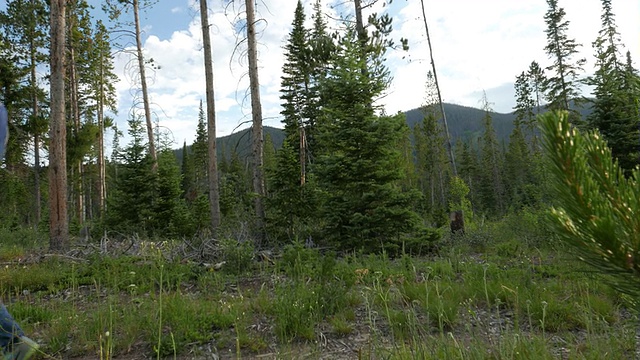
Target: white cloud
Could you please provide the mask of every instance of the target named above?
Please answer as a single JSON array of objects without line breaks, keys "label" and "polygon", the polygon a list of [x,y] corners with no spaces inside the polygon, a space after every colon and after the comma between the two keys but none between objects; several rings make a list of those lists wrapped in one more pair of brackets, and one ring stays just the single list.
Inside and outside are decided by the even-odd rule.
[{"label": "white cloud", "polygon": [[[536,60],[544,67],[550,62],[543,50],[546,43],[544,17],[547,5],[541,0],[494,0],[488,1],[466,0],[447,1],[425,0],[436,64],[444,101],[477,107],[481,92],[485,89],[496,111],[509,112],[514,102],[510,87],[516,75],[527,69],[531,61]],[[164,39],[153,34],[153,30],[167,24],[152,23],[144,45],[147,58],[152,58],[158,67],[152,77],[150,92],[153,107],[161,126],[170,128],[179,145],[185,138],[189,143],[194,139],[198,107],[205,88],[200,20],[197,14],[185,25],[170,25],[181,29]],[[227,135],[239,125],[250,119],[250,102],[247,90],[246,63],[243,44],[234,52],[237,40],[232,23],[235,12],[216,1],[210,3],[210,17],[215,76],[216,109],[219,136]],[[390,51],[387,55],[394,79],[386,97],[381,100],[389,113],[413,108],[423,104],[426,75],[431,66],[419,1],[394,1],[387,10],[394,14],[394,38],[406,37],[410,42],[410,51]],[[284,45],[290,28],[296,3],[292,0],[272,0],[265,9],[263,2],[258,2],[258,16],[266,20],[259,23],[260,35],[259,58],[262,107],[266,125],[279,126],[279,90]],[[560,6],[565,8],[570,22],[570,35],[583,44],[581,56],[589,60],[587,70],[593,67],[591,44],[600,26],[599,1],[560,0]],[[640,60],[640,1],[613,0],[613,8],[622,37],[637,64]],[[126,114],[131,105],[130,83],[122,70],[123,80],[117,84],[121,114]],[[124,69],[129,57],[120,56],[115,60],[119,69]],[[306,17],[311,21],[311,1],[305,1]],[[195,2],[187,1],[190,11],[198,10]],[[325,4],[327,11],[335,15],[340,7],[330,8]]]}]

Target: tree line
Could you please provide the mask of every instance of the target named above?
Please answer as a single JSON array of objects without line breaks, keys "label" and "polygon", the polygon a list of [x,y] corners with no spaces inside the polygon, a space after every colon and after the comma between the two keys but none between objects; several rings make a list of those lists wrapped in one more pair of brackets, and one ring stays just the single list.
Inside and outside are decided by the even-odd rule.
[{"label": "tree line", "polygon": [[[374,1],[355,0],[336,30],[330,30],[320,0],[315,0],[310,22],[299,0],[284,50],[285,60],[280,90],[285,141],[279,150],[262,134],[256,54],[248,50],[252,92],[252,156],[247,160],[234,153],[215,158],[215,110],[212,93],[200,107],[195,141],[190,146],[184,145],[182,160],[176,158],[172,143],[154,128],[148,115],[144,69],[154,64],[141,51],[138,10],[154,3],[134,0],[107,1],[105,8],[117,28],[126,29],[138,40],[134,52],[141,92],[140,111],[131,111],[128,121],[129,143],[121,144],[123,133],[106,114],[116,112],[114,51],[125,49],[109,38],[108,27],[92,18],[85,0],[65,1],[63,90],[63,126],[54,126],[55,97],[41,85],[49,78],[37,74],[49,65],[53,90],[53,41],[50,37],[54,7],[43,0],[10,0],[0,20],[0,99],[9,111],[12,134],[0,178],[1,226],[51,228],[51,217],[60,215],[51,206],[53,178],[41,175],[53,172],[54,140],[62,130],[65,146],[62,184],[70,217],[62,220],[74,231],[88,225],[95,236],[128,236],[134,233],[152,238],[208,236],[245,238],[261,246],[274,246],[298,240],[342,250],[416,252],[429,250],[452,210],[463,209],[468,224],[479,223],[481,218],[498,218],[510,212],[545,207],[550,201],[536,118],[544,110],[567,110],[573,126],[599,130],[612,149],[612,155],[630,175],[640,158],[639,106],[640,76],[619,38],[610,0],[602,0],[601,31],[593,43],[596,72],[588,77],[583,73],[584,59],[575,59],[581,45],[567,36],[569,24],[557,0],[547,0],[548,8],[545,18],[549,66],[543,67],[538,59],[515,78],[516,125],[507,144],[498,140],[492,123],[490,99],[483,97],[484,129],[482,136],[454,144],[455,157],[449,155],[433,73],[428,78],[423,121],[410,130],[402,114],[387,114],[377,101],[387,90],[391,77],[384,60],[387,52],[406,50],[410,39],[393,39],[391,15],[373,13]],[[248,46],[255,46],[253,2],[245,2]],[[114,129],[112,156],[105,158],[104,137],[106,128]],[[591,107],[591,115],[582,120],[577,109],[585,104]],[[584,83],[594,90],[588,97],[580,93]],[[208,31],[208,19],[202,18],[203,33]],[[61,248],[69,245],[63,234]],[[200,7],[206,15],[206,0]]]}]

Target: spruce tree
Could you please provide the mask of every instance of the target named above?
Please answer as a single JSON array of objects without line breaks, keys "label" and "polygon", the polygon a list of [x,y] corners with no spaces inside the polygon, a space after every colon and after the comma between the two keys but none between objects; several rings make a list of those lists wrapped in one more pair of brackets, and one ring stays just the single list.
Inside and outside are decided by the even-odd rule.
[{"label": "spruce tree", "polygon": [[306,125],[305,110],[308,106],[309,72],[309,61],[310,53],[308,47],[308,32],[304,26],[306,16],[305,15],[301,0],[298,0],[292,25],[292,29],[289,34],[288,41],[284,48],[285,62],[282,69],[283,73],[281,84],[282,111],[285,135],[289,143],[296,151],[300,151],[299,145],[303,134],[301,129]]},{"label": "spruce tree", "polygon": [[158,155],[158,160],[157,183],[153,203],[153,211],[151,228],[150,234],[154,234],[160,236],[186,236],[193,235],[190,216],[185,202],[181,195],[181,175],[175,154],[172,149],[162,149]]},{"label": "spruce tree", "polygon": [[536,61],[532,61],[528,69],[527,74],[535,103],[535,112],[537,116],[542,110],[542,101],[544,94],[544,85],[546,81],[546,77],[544,71]]},{"label": "spruce tree", "polygon": [[544,49],[553,63],[545,69],[551,72],[544,85],[548,110],[564,110],[569,111],[571,120],[576,124],[581,122],[579,111],[575,109],[581,102],[578,78],[583,69],[585,59],[575,59],[580,46],[575,39],[568,38],[569,21],[565,19],[565,10],[558,6],[558,0],[546,0],[549,8],[544,17],[547,27],[545,31],[547,38],[547,44]]},{"label": "spruce tree", "polygon": [[485,112],[484,121],[484,132],[481,141],[480,149],[481,151],[481,161],[480,182],[478,187],[480,198],[480,205],[488,214],[495,215],[499,215],[503,214],[505,209],[503,175],[502,172],[502,158],[491,114],[492,110],[485,95],[483,97],[483,108]]},{"label": "spruce tree", "polygon": [[[321,90],[327,101],[319,127],[319,138],[323,151],[318,161],[318,176],[320,184],[327,195],[324,211],[327,235],[340,249],[361,249],[368,252],[394,248],[401,234],[414,230],[416,215],[410,209],[411,197],[397,186],[397,181],[401,179],[401,172],[397,165],[401,155],[397,146],[405,124],[404,116],[376,116],[372,101],[386,89],[389,79],[389,73],[383,63],[384,48],[368,48],[364,58],[360,40],[353,28],[349,28],[340,40],[338,54],[334,59],[328,75],[321,83]],[[360,70],[367,67],[366,73]]]},{"label": "spruce tree", "polygon": [[298,176],[299,164],[294,148],[285,140],[275,156],[275,165],[267,170],[267,174],[269,193],[267,200],[267,228],[270,236],[280,242],[291,242],[300,238],[304,239],[309,234],[305,231],[315,204],[312,197],[308,193],[313,186],[308,182],[301,188]]},{"label": "spruce tree", "polygon": [[198,121],[196,129],[196,138],[191,148],[192,152],[194,190],[196,197],[208,193],[208,138],[206,114],[205,114],[202,101],[200,101],[198,117]]},{"label": "spruce tree", "polygon": [[[11,140],[11,150],[21,150],[29,142],[33,144],[34,176],[34,222],[36,227],[40,221],[41,215],[40,155],[42,138],[48,128],[47,118],[43,114],[46,97],[44,91],[38,85],[37,68],[48,62],[48,57],[44,50],[49,46],[49,13],[47,4],[44,0],[22,1],[11,0],[7,2],[6,14],[0,14],[1,29],[5,34],[1,40],[11,44],[11,55],[3,52],[2,57],[18,65],[20,70],[14,72],[18,76],[26,75],[27,83],[24,95],[28,96],[29,100],[22,103],[24,107],[29,107],[28,114],[23,130],[31,137],[30,141],[24,138],[23,131],[14,131],[12,137],[17,137]],[[1,81],[8,88],[9,83]]]},{"label": "spruce tree", "polygon": [[622,47],[612,11],[610,0],[602,0],[603,9],[601,18],[602,26],[598,37],[593,44],[596,54],[596,72],[587,79],[586,83],[592,86],[594,99],[592,105],[593,110],[588,119],[590,126],[599,130],[610,147],[614,158],[618,159],[620,166],[629,173],[639,162],[638,158],[640,154],[638,142],[640,138],[639,121],[638,117],[629,112],[627,86],[625,66],[621,60],[620,48]]},{"label": "spruce tree", "polygon": [[126,233],[139,232],[146,234],[152,229],[154,211],[153,204],[156,194],[156,173],[152,170],[153,160],[147,151],[148,147],[145,141],[145,134],[141,119],[133,115],[128,121],[129,127],[128,134],[132,138],[127,147],[118,153],[118,175],[116,180],[107,200],[108,204],[106,221],[110,229]]},{"label": "spruce tree", "polygon": [[182,192],[183,196],[186,200],[189,203],[193,202],[198,195],[195,189],[195,174],[193,162],[193,156],[189,153],[189,149],[185,141],[183,145],[182,156],[182,170],[181,168],[182,176]]}]

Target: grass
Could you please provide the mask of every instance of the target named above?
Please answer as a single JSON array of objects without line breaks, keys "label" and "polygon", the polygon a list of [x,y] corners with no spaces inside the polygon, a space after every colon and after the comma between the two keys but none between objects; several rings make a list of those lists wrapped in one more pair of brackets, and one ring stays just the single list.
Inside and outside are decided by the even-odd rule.
[{"label": "grass", "polygon": [[[225,252],[219,260],[230,265],[219,270],[182,259],[168,260],[160,251],[142,256],[92,256],[85,261],[50,256],[37,261],[24,262],[29,255],[41,251],[36,241],[23,248],[14,242],[0,242],[5,266],[0,269],[1,298],[26,331],[42,345],[42,358],[64,359],[78,357],[109,359],[135,354],[157,358],[178,358],[182,355],[201,356],[214,352],[223,358],[245,358],[272,353],[272,358],[319,358],[334,357],[370,359],[558,359],[633,358],[635,354],[637,320],[627,303],[588,268],[535,234],[510,233],[506,230],[517,220],[511,218],[460,238],[445,239],[438,255],[427,258],[404,256],[392,259],[385,255],[351,255],[340,257],[296,244],[285,247],[274,263],[258,262],[252,258],[253,248],[245,243],[235,246],[229,239],[222,244]],[[339,343],[347,346],[341,354],[336,348]],[[0,241],[11,234],[0,231]],[[29,238],[29,234],[19,233],[22,239]]]}]

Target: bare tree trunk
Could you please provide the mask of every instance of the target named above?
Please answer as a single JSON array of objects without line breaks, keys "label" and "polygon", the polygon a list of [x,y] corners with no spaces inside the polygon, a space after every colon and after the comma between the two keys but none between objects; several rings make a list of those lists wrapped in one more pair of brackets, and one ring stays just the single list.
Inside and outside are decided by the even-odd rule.
[{"label": "bare tree trunk", "polygon": [[265,238],[265,231],[264,226],[265,216],[265,212],[263,204],[263,199],[265,192],[263,161],[264,150],[263,143],[262,108],[261,108],[258,73],[255,22],[255,11],[254,0],[245,0],[246,11],[247,15],[247,31],[248,53],[249,73],[251,97],[252,115],[252,134],[253,174],[253,187],[256,194],[254,204],[257,219],[258,237],[258,242],[261,243]]},{"label": "bare tree trunk", "polygon": [[144,110],[146,122],[147,132],[149,140],[149,152],[153,160],[153,168],[155,172],[158,166],[154,135],[150,109],[146,79],[144,59],[142,51],[141,35],[139,15],[139,4],[138,0],[133,0],[132,4],[134,13],[137,51],[137,54],[143,100]]},{"label": "bare tree trunk", "polygon": [[[354,0],[356,21],[356,30],[358,38],[360,45],[361,56],[364,58],[366,56],[367,36],[366,29],[365,31],[362,15],[362,7],[361,0]],[[363,61],[362,69],[361,70],[362,74],[366,76],[368,72],[366,61]]]},{"label": "bare tree trunk", "polygon": [[50,53],[51,63],[50,87],[51,105],[50,147],[49,152],[49,191],[50,213],[50,250],[55,251],[64,251],[68,245],[67,185],[66,162],[66,139],[64,78],[65,74],[65,22],[66,0],[51,0],[51,49]]},{"label": "bare tree trunk", "polygon": [[203,34],[204,54],[206,89],[208,135],[208,170],[209,192],[209,201],[211,216],[211,225],[212,231],[215,235],[221,222],[221,218],[219,200],[219,188],[217,162],[216,135],[215,101],[214,92],[214,85],[213,62],[211,52],[211,43],[208,18],[207,0],[200,0],[201,22]]},{"label": "bare tree trunk", "polygon": [[34,228],[37,229],[41,218],[41,202],[42,204],[40,186],[40,155],[39,150],[40,144],[40,137],[38,124],[39,110],[37,91],[36,57],[36,49],[32,38],[30,48],[31,74],[30,83],[32,95],[32,122],[33,126],[32,128],[34,136],[34,176],[35,198],[35,221]]},{"label": "bare tree trunk", "polygon": [[457,176],[457,169],[454,156],[451,139],[449,131],[443,102],[442,101],[441,93],[438,81],[431,43],[430,38],[428,26],[424,4],[424,0],[421,0],[423,18],[430,52],[430,57],[434,79],[438,97],[440,108],[443,118],[443,122],[445,130],[447,141],[447,147],[449,158],[452,168],[454,176]]},{"label": "bare tree trunk", "polygon": [[[444,107],[442,100],[433,54],[432,48],[424,4],[424,0],[421,0],[422,12],[425,28],[428,43],[433,74],[438,97],[438,100],[443,119],[444,128],[446,134],[448,154],[454,177],[458,176],[452,144],[451,137],[449,131],[448,124]],[[450,224],[452,232],[462,231],[464,234],[464,215],[462,210],[456,209],[450,213]]]},{"label": "bare tree trunk", "polygon": [[98,198],[99,216],[102,217],[105,210],[106,188],[106,174],[105,170],[104,147],[104,90],[103,86],[104,82],[103,54],[101,49],[100,54],[99,72],[100,72],[98,99],[97,118],[99,131],[97,164],[98,168],[98,182],[97,186]]},{"label": "bare tree trunk", "polygon": [[[75,63],[75,51],[73,46],[70,46],[69,53],[70,58],[69,65],[70,98],[70,109],[74,126],[74,135],[78,138],[80,131],[79,98],[77,73]],[[76,164],[74,164],[76,176],[72,178],[72,187],[75,194],[75,216],[79,225],[82,225],[84,221],[84,211],[83,176],[83,172],[82,159],[80,158]]]},{"label": "bare tree trunk", "polygon": [[299,158],[301,169],[301,178],[300,185],[304,185],[306,181],[306,137],[305,128],[304,124],[300,124],[300,129],[299,127],[300,135],[300,142],[299,146],[300,150]]}]

